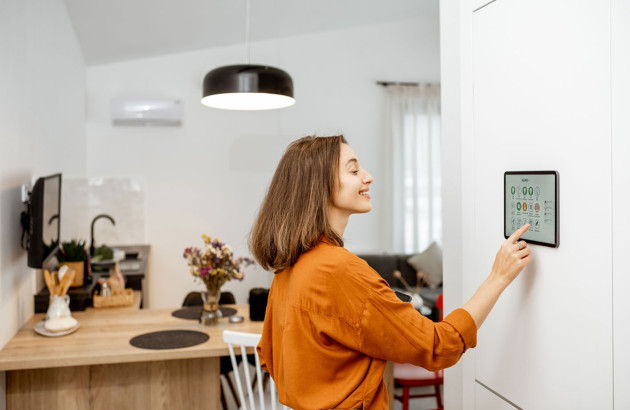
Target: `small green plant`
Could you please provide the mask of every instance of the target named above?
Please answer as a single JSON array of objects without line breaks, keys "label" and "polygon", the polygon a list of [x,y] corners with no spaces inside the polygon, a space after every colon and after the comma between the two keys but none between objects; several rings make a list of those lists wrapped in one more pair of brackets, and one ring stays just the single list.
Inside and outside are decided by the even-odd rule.
[{"label": "small green plant", "polygon": [[87,260],[87,253],[85,249],[85,240],[80,240],[73,239],[69,242],[61,242],[61,248],[57,251],[56,256],[59,262],[78,262]]},{"label": "small green plant", "polygon": [[96,249],[94,253],[94,257],[90,260],[97,262],[95,261],[111,260],[114,258],[113,254],[113,250],[109,247],[107,245],[103,244]]}]

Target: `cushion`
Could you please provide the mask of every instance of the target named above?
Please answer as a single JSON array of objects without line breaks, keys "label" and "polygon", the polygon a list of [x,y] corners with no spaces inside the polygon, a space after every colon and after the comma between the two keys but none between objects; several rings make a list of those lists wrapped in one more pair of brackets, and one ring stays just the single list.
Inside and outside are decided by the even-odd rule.
[{"label": "cushion", "polygon": [[417,380],[421,380],[434,379],[437,377],[443,377],[443,370],[439,370],[438,372],[433,372],[417,366],[411,364],[405,363],[407,364],[394,363],[394,379]]},{"label": "cushion", "polygon": [[436,242],[432,242],[422,253],[413,256],[406,261],[417,270],[429,275],[426,281],[427,285],[431,288],[435,288],[441,284],[443,272],[442,267],[442,252],[440,247]]}]

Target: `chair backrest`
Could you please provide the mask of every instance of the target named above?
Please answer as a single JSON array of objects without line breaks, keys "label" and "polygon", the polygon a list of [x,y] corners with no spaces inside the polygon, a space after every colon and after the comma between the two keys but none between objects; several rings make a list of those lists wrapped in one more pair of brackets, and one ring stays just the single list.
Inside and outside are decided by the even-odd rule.
[{"label": "chair backrest", "polygon": [[[246,398],[244,394],[238,366],[236,360],[234,345],[240,345],[240,350],[242,357],[243,368],[249,401],[249,408],[252,410],[260,409],[265,410],[265,404],[263,386],[263,377],[258,355],[254,353],[255,359],[255,366],[258,391],[258,400],[259,406],[255,406],[255,396],[252,387],[251,378],[248,365],[246,347],[251,347],[256,348],[261,338],[260,334],[247,333],[225,330],[223,333],[223,341],[228,344],[229,351],[235,378],[237,385],[237,390],[243,409],[248,409]],[[269,378],[269,384],[270,386],[269,393],[272,410],[276,410],[276,404],[277,398],[275,386],[273,379]],[[282,406],[286,409],[289,407]]]},{"label": "chair backrest", "polygon": [[221,292],[220,298],[218,303],[220,304],[218,305],[232,304],[236,304],[235,298],[232,292],[227,291],[225,292]]},{"label": "chair backrest", "polygon": [[[202,297],[201,296],[201,292],[194,291],[187,294],[182,304],[182,307],[201,306],[203,305]],[[221,292],[219,301],[219,305],[228,304],[235,304],[235,298],[231,291]]]}]

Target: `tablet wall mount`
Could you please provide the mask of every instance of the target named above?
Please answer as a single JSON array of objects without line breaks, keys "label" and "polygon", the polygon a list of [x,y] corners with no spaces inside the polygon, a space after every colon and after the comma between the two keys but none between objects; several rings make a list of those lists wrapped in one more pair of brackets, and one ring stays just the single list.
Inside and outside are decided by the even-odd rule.
[{"label": "tablet wall mount", "polygon": [[530,228],[520,237],[528,243],[558,248],[559,244],[559,173],[555,171],[507,171],[504,175],[504,235],[506,239],[515,231],[524,225],[530,223]]}]

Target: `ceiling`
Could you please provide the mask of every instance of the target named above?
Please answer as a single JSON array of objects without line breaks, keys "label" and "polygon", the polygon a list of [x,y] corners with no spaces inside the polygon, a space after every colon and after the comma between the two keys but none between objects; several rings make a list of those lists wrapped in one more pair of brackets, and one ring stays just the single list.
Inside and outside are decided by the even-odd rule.
[{"label": "ceiling", "polygon": [[[210,48],[245,42],[246,0],[65,0],[69,15],[74,26],[87,66],[96,65],[205,48]],[[255,41],[406,19],[430,13],[439,19],[439,0],[250,0],[250,31],[251,41]]]}]

